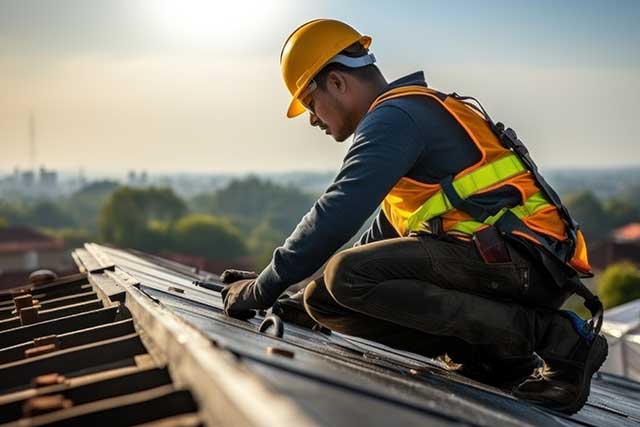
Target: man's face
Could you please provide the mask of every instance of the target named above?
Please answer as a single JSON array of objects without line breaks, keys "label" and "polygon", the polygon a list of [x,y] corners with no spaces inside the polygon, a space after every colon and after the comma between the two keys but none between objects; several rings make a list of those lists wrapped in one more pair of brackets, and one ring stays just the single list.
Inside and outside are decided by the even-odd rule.
[{"label": "man's face", "polygon": [[325,88],[319,87],[309,94],[302,102],[309,108],[309,120],[311,125],[325,131],[325,134],[331,135],[337,142],[341,142],[348,138],[355,130],[355,128],[352,123],[349,105],[350,103],[349,94],[344,87],[345,81],[337,82],[329,77]]}]

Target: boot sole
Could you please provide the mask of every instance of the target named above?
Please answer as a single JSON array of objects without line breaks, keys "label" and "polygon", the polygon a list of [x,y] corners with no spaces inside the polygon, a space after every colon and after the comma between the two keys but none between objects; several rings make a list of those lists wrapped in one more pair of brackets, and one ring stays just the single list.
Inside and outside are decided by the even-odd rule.
[{"label": "boot sole", "polygon": [[557,411],[570,415],[579,411],[585,404],[590,393],[591,381],[593,374],[598,371],[608,356],[608,344],[606,340],[603,336],[598,335],[594,340],[586,360],[581,380],[578,388],[579,392],[574,400],[570,403],[563,405],[554,404],[554,401],[544,400],[539,400],[539,396],[529,393],[521,394],[515,389],[512,394],[519,399]]},{"label": "boot sole", "polygon": [[585,404],[590,393],[591,381],[592,377],[600,368],[608,356],[608,344],[606,340],[603,336],[599,335],[595,337],[586,362],[579,394],[573,403],[560,407],[554,407],[554,409],[567,414],[573,414],[579,411]]}]

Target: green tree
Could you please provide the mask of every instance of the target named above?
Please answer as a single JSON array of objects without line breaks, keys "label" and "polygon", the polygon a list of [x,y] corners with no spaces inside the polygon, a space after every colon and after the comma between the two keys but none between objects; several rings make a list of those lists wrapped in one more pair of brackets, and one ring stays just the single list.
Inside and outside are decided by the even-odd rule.
[{"label": "green tree", "polygon": [[178,220],[171,229],[173,249],[183,253],[220,260],[228,260],[247,255],[248,251],[240,231],[236,228],[226,219],[203,214],[190,214]]},{"label": "green tree", "polygon": [[153,188],[143,189],[137,189],[126,187],[121,187],[112,194],[100,212],[98,224],[101,239],[119,246],[132,247],[144,250],[157,250],[168,244],[165,228],[157,226],[161,223],[172,224],[186,212],[186,204],[170,189]]},{"label": "green tree", "polygon": [[598,292],[603,302],[605,308],[611,308],[624,303],[640,298],[640,271],[636,266],[629,262],[623,262],[610,265],[605,270],[598,280]]},{"label": "green tree", "polygon": [[70,214],[66,212],[58,205],[50,201],[39,201],[27,211],[26,216],[29,225],[33,227],[57,228],[70,227],[76,225]]},{"label": "green tree", "polygon": [[607,200],[604,209],[607,217],[612,228],[620,227],[629,223],[640,220],[640,207],[632,202],[636,198],[616,198],[618,197]]},{"label": "green tree", "polygon": [[1,217],[0,218],[0,229],[5,228],[8,226],[8,222],[5,218]]},{"label": "green tree", "polygon": [[251,253],[255,259],[256,267],[260,269],[266,267],[271,260],[274,249],[283,243],[287,235],[271,227],[268,221],[264,221],[253,229],[249,236],[248,243]]},{"label": "green tree", "polygon": [[254,258],[258,267],[263,267],[270,261],[273,251],[277,246],[282,244],[303,216],[312,206],[316,197],[306,193],[295,187],[278,185],[272,182],[260,179],[254,176],[233,180],[225,187],[213,193],[202,194],[191,199],[190,205],[194,211],[227,218],[248,237],[247,244],[251,254]]},{"label": "green tree", "polygon": [[69,228],[65,228],[61,229],[51,230],[46,230],[47,234],[49,234],[56,238],[59,238],[63,240],[66,248],[73,249],[83,246],[85,242],[86,243],[95,241],[96,237],[91,233],[85,229]]},{"label": "green tree", "polygon": [[620,197],[623,201],[624,200],[634,208],[636,212],[640,214],[640,200],[637,196],[640,192],[640,185],[632,185],[627,188]]},{"label": "green tree", "polygon": [[19,224],[23,225],[28,223],[27,214],[23,205],[16,203],[9,203],[3,200],[0,200],[0,217],[2,217],[6,220],[8,224]]},{"label": "green tree", "polygon": [[74,220],[81,228],[85,228],[93,231],[97,231],[97,220],[101,209],[115,190],[119,187],[119,183],[112,181],[97,181],[89,184],[71,195],[64,203]]},{"label": "green tree", "polygon": [[572,215],[579,224],[587,240],[595,240],[603,238],[608,235],[611,229],[611,225],[601,203],[592,192],[582,192],[572,197],[568,197],[566,201],[566,205]]},{"label": "green tree", "polygon": [[199,212],[232,218],[243,229],[251,230],[266,221],[277,231],[288,235],[303,216],[313,204],[315,198],[295,187],[278,185],[269,181],[262,180],[254,176],[231,181],[227,186],[214,193],[196,196],[191,202],[192,207]]}]

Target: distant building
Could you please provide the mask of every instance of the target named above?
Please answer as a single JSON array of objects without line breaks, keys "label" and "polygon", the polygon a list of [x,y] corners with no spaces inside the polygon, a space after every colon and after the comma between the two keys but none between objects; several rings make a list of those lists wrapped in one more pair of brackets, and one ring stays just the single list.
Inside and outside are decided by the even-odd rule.
[{"label": "distant building", "polygon": [[142,171],[137,174],[135,170],[128,171],[127,180],[127,184],[130,186],[138,186],[136,187],[145,186],[148,184],[148,175],[146,171]]},{"label": "distant building", "polygon": [[74,270],[74,263],[68,252],[64,247],[64,242],[60,239],[56,239],[27,227],[17,226],[11,226],[0,229],[0,289],[26,282],[30,273],[38,268],[46,268],[61,274],[67,274]]},{"label": "distant building", "polygon": [[44,189],[55,189],[57,186],[57,180],[58,176],[57,172],[41,167],[40,170],[40,178],[39,185]]},{"label": "distant building", "polygon": [[0,178],[0,195],[9,194],[15,196],[26,196],[32,198],[53,198],[60,194],[61,189],[59,181],[59,176],[58,172],[42,166],[37,173],[29,169],[23,170],[16,167],[12,174]]},{"label": "distant building", "polygon": [[19,179],[18,181],[20,186],[30,188],[34,186],[35,182],[35,175],[33,171],[21,171],[23,172],[19,172]]},{"label": "distant building", "polygon": [[589,247],[589,256],[591,265],[596,269],[604,269],[609,265],[617,262],[628,261],[640,266],[640,223],[631,223],[614,230],[608,239],[595,243]]},{"label": "distant building", "polygon": [[640,244],[640,222],[631,223],[619,228],[614,230],[612,234],[614,241],[622,243],[629,242],[636,242]]}]

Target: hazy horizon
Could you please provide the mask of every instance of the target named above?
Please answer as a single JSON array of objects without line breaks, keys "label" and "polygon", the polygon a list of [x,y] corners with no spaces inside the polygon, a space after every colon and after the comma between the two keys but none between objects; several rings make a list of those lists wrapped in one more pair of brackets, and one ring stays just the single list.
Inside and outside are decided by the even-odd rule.
[{"label": "hazy horizon", "polygon": [[[76,176],[81,173],[88,178],[102,178],[109,179],[126,178],[129,172],[139,173],[144,172],[151,176],[159,177],[162,176],[217,176],[280,175],[309,174],[337,174],[340,164],[336,164],[334,168],[316,169],[298,169],[262,170],[254,169],[250,170],[226,171],[217,171],[214,169],[201,171],[148,169],[143,166],[139,166],[126,169],[107,170],[80,168],[75,169],[71,168],[51,168],[46,165],[38,164],[34,170],[37,173],[42,166],[48,171],[52,170],[66,176]],[[587,165],[560,166],[548,167],[544,168],[548,172],[556,173],[567,172],[589,172],[593,171],[602,172],[627,172],[640,170],[640,164],[601,166],[595,165],[591,166]],[[11,175],[16,169],[6,169],[0,168],[0,175]],[[30,170],[29,166],[24,168],[17,168],[18,171],[22,172]]]},{"label": "hazy horizon", "polygon": [[287,121],[284,116],[289,96],[281,80],[278,59],[283,40],[298,25],[315,17],[331,17],[345,20],[374,39],[372,48],[388,81],[422,69],[431,87],[476,96],[495,118],[515,128],[543,169],[640,167],[635,124],[640,108],[640,2],[620,1],[613,7],[596,1],[540,2],[456,2],[447,3],[402,1],[380,3],[373,8],[363,1],[328,1],[310,6],[291,1],[218,3],[201,0],[170,1],[116,0],[105,2],[86,0],[5,0],[0,3],[0,83],[5,94],[0,97],[0,171],[30,167],[28,120],[32,112],[36,122],[37,145],[35,166],[71,171],[81,170],[123,174],[132,169],[156,174],[169,173],[239,174],[302,171],[327,172],[337,170],[350,141],[340,144],[308,126],[306,117]]}]

